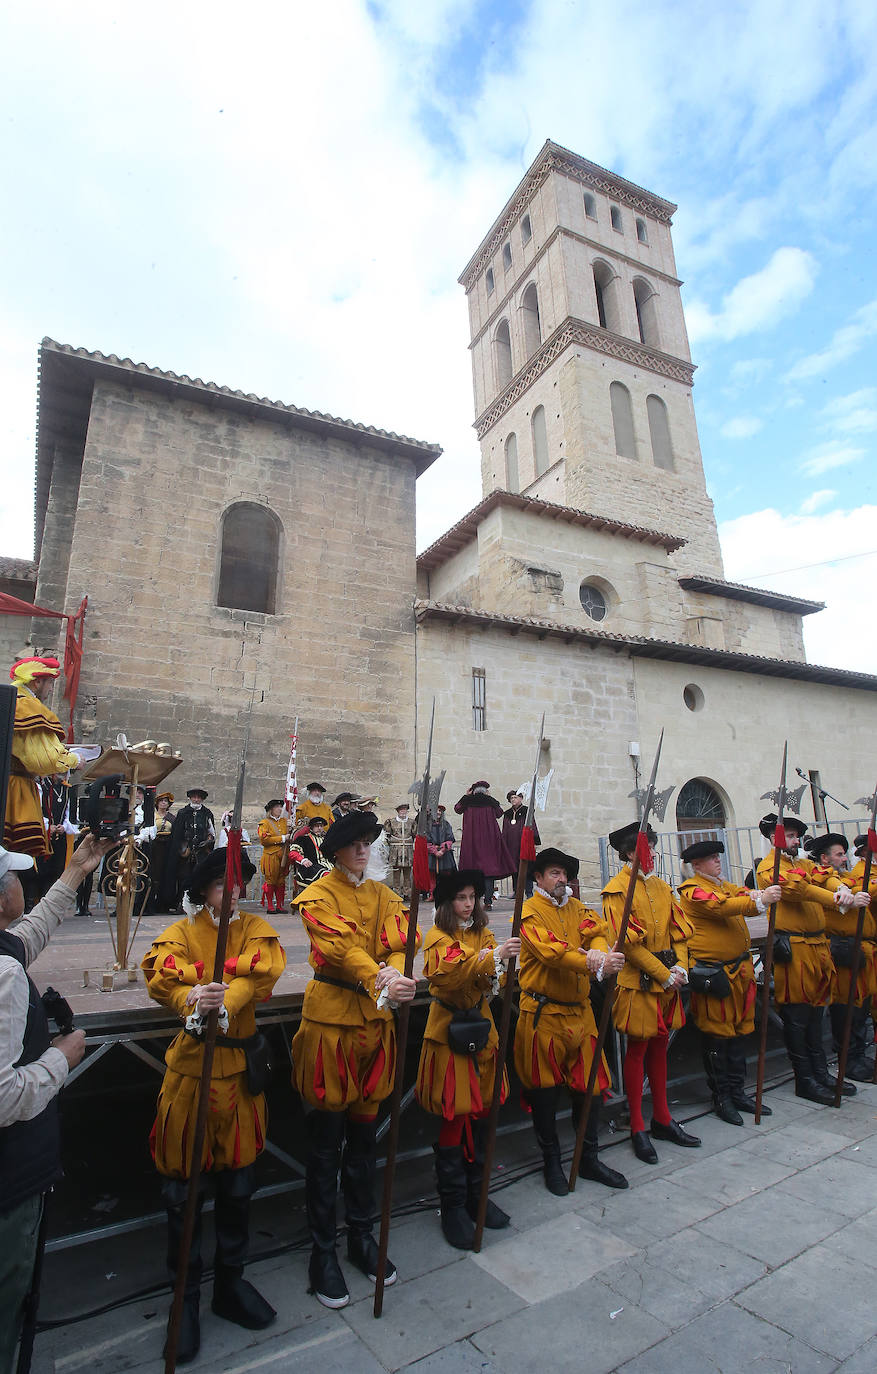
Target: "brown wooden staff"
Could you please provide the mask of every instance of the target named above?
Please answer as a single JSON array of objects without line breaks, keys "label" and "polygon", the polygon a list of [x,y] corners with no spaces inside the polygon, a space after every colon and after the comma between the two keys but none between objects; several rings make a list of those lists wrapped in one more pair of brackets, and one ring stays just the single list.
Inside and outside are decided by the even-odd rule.
[{"label": "brown wooden staff", "polygon": [[[834,1106],[840,1108],[843,1095],[843,1083],[849,1052],[857,982],[862,955],[862,946],[865,918],[870,907],[862,906],[858,910],[854,947],[842,1040],[838,1057],[837,1078]],[[856,804],[870,805],[871,810],[862,887],[862,893],[869,893],[874,850],[877,849],[877,785],[872,797],[857,799]],[[877,1060],[875,1060],[874,1082],[877,1082]]]},{"label": "brown wooden staff", "polygon": [[[208,1013],[204,1042],[202,1068],[199,1085],[198,1106],[192,1148],[187,1199],[177,1260],[176,1280],[165,1349],[165,1374],[174,1374],[180,1325],[183,1309],[189,1260],[196,1216],[202,1160],[210,1098],[210,1084],[218,1029],[219,1009],[215,1008]],[[231,827],[228,834],[225,877],[218,929],[212,981],[218,983],[223,981],[224,968],[234,892],[242,886],[241,863],[241,815],[249,731],[249,720],[242,754]]]},{"label": "brown wooden staff", "polygon": [[[377,1271],[375,1280],[374,1317],[379,1319],[382,1314],[390,1225],[404,1081],[404,1076],[411,1004],[407,1001],[399,1007],[396,1024],[396,1060],[393,1093],[390,1102],[390,1118],[387,1140]],[[426,836],[435,709],[433,700],[426,764],[420,790],[418,821],[412,860],[411,892],[404,962],[404,977],[412,979],[418,932],[417,926],[421,885],[426,891],[432,884],[428,864]],[[426,873],[421,872],[425,863]]]},{"label": "brown wooden staff", "polygon": [[[630,866],[630,875],[618,934],[614,946],[616,950],[623,951],[630,919],[638,875],[641,870],[651,871],[652,859],[648,844],[648,826],[649,816],[656,803],[655,787],[663,740],[662,729],[649,782],[644,794],[634,792],[634,796],[642,795],[642,811],[636,843]],[[613,1004],[617,975],[613,973],[606,981],[606,986],[584,1101],[577,1126],[574,1148],[568,1184],[570,1193],[575,1189],[587,1127],[592,1107],[595,1087]],[[661,795],[660,806],[661,820],[670,793],[671,789]]]},{"label": "brown wooden staff", "polygon": [[[492,1170],[505,1064],[508,1047],[512,1005],[516,980],[516,958],[512,955],[507,965],[498,1033],[493,1094],[485,1128],[484,1149],[484,1163],[472,1250],[478,1254],[481,1247],[489,1197],[489,1185]],[[535,858],[534,823],[535,794],[542,747],[545,717],[543,712],[540,726],[526,819],[522,831],[511,934],[512,938],[519,938],[530,861]]]},{"label": "brown wooden staff", "polygon": [[[777,903],[772,903],[769,909],[768,926],[763,962],[763,979],[761,995],[761,1014],[758,1058],[757,1063],[755,1125],[760,1124],[761,1116],[770,1002],[770,985],[773,966],[773,956]],[[776,793],[764,793],[760,799],[775,800],[777,807],[777,820],[774,835],[774,858],[771,885],[775,886],[779,883],[781,854],[787,844],[783,821],[786,802],[786,778],[788,745],[786,740],[784,744],[780,787]],[[757,871],[755,877],[757,884]]]}]

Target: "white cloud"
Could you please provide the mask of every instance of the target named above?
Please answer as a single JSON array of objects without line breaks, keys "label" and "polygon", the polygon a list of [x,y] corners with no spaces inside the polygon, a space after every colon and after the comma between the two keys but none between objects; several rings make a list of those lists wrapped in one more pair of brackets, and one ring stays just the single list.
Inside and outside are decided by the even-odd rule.
[{"label": "white cloud", "polygon": [[835,439],[815,447],[806,454],[800,463],[800,472],[807,477],[816,477],[825,472],[850,465],[861,460],[866,451],[861,448],[856,448]]},{"label": "white cloud", "polygon": [[832,369],[859,351],[877,332],[877,297],[857,310],[848,324],[836,330],[825,349],[800,359],[785,375],[789,382],[808,380]]},{"label": "white cloud", "polygon": [[763,269],[740,280],[723,298],[720,309],[714,312],[701,301],[690,302],[687,309],[688,334],[696,343],[713,339],[728,340],[774,326],[795,310],[813,289],[818,268],[813,254],[796,247],[781,247],[775,251]]},{"label": "white cloud", "polygon": [[719,431],[722,437],[735,440],[741,440],[751,438],[763,428],[763,422],[759,417],[748,415],[736,416],[724,424]]},{"label": "white cloud", "polygon": [[841,433],[865,433],[877,429],[877,388],[869,387],[834,399],[823,407],[821,414],[826,422],[826,427]]},{"label": "white cloud", "polygon": [[809,515],[814,513],[822,506],[826,504],[838,494],[835,489],[821,489],[814,492],[800,503],[799,514],[804,515]]},{"label": "white cloud", "polygon": [[727,578],[826,603],[826,609],[803,619],[808,660],[877,674],[877,639],[866,631],[867,621],[862,619],[867,590],[877,571],[877,506],[865,505],[852,510],[834,510],[819,514],[784,515],[774,509],[765,509],[722,524],[719,530]]}]

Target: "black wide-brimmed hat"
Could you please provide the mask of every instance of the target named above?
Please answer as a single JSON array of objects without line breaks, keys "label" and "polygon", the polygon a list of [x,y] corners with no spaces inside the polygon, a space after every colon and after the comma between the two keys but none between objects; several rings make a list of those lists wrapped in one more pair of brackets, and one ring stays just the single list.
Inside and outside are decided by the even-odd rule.
[{"label": "black wide-brimmed hat", "polygon": [[541,873],[549,866],[556,865],[563,868],[566,873],[568,881],[572,881],[577,878],[579,870],[579,860],[573,856],[567,854],[557,848],[547,847],[541,850],[530,864],[530,870],[532,874]]},{"label": "black wide-brimmed hat", "polygon": [[275,798],[270,800],[265,803],[264,809],[266,813],[269,812],[274,808],[278,806],[284,806],[284,800]]},{"label": "black wide-brimmed hat", "polygon": [[840,845],[847,854],[849,850],[849,841],[842,833],[827,833],[810,837],[804,843],[804,847],[813,858],[821,854],[834,845]]},{"label": "black wide-brimmed hat", "polygon": [[461,869],[438,875],[433,895],[433,899],[436,907],[452,901],[463,889],[469,886],[473,887],[477,899],[483,899],[485,892],[485,878],[482,870],[472,869]]},{"label": "black wide-brimmed hat", "polygon": [[490,785],[488,781],[482,779],[475,782],[470,786],[474,789],[474,788],[483,787],[489,791]]},{"label": "black wide-brimmed hat", "polygon": [[[609,833],[608,839],[611,846],[619,853],[624,850],[633,848],[639,829],[639,822],[634,821]],[[650,825],[646,826],[647,841],[653,846],[657,840],[657,835]]]},{"label": "black wide-brimmed hat", "polygon": [[[207,887],[226,874],[227,850],[224,846],[213,849],[195,868],[190,877],[187,894],[190,902],[194,904],[205,901]],[[241,865],[243,882],[247,885],[257,870],[245,852],[241,853]]]},{"label": "black wide-brimmed hat", "polygon": [[209,794],[204,788],[199,787],[195,787],[188,790],[186,793],[187,798],[191,798],[197,796],[204,800],[206,800]]},{"label": "black wide-brimmed hat", "polygon": [[317,782],[312,782],[307,784],[305,790],[308,792],[315,791],[319,791],[323,793],[327,791],[326,787],[321,783]]},{"label": "black wide-brimmed hat", "polygon": [[690,862],[694,860],[708,857],[718,854],[724,854],[725,848],[723,842],[716,840],[704,840],[691,844],[681,851],[680,859],[684,862]]},{"label": "black wide-brimmed hat", "polygon": [[868,841],[868,835],[865,833],[857,835],[854,839],[853,844],[856,855],[860,858],[864,857],[867,849]]},{"label": "black wide-brimmed hat", "polygon": [[337,805],[344,801],[352,801],[356,800],[356,795],[348,791],[344,791],[339,793],[334,800],[333,805]]},{"label": "black wide-brimmed hat", "polygon": [[316,826],[326,826],[327,824],[325,817],[321,815],[309,818],[307,823],[308,829],[312,830]]},{"label": "black wide-brimmed hat", "polygon": [[[768,813],[759,822],[758,827],[761,833],[766,839],[770,840],[779,818],[776,813]],[[798,817],[787,813],[782,821],[786,830],[791,829],[795,830],[800,837],[807,833],[808,825]]]},{"label": "black wide-brimmed hat", "polygon": [[346,814],[334,821],[327,831],[322,846],[322,855],[332,861],[339,850],[359,840],[364,840],[371,844],[381,833],[382,827],[372,814],[355,811]]}]

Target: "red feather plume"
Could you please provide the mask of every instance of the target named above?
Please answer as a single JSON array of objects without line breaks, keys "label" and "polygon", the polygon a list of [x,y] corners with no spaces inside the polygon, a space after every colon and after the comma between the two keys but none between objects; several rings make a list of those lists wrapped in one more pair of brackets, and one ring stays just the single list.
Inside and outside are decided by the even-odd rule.
[{"label": "red feather plume", "polygon": [[526,862],[532,862],[536,857],[536,850],[533,829],[526,825],[522,828],[520,858]]},{"label": "red feather plume", "polygon": [[648,836],[645,831],[640,831],[637,836],[636,847],[636,851],[639,861],[639,869],[643,874],[647,874],[653,871],[654,864],[651,849],[649,845]]},{"label": "red feather plume", "polygon": [[419,892],[432,892],[434,885],[435,879],[429,868],[428,847],[425,835],[417,835],[414,842],[412,874],[412,884]]}]

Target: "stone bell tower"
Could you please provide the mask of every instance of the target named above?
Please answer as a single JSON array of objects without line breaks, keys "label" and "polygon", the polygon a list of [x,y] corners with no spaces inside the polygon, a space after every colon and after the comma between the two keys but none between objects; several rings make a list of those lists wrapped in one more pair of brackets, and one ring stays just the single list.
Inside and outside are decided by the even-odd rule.
[{"label": "stone bell tower", "polygon": [[693,374],[671,236],[671,217],[677,207],[549,141],[543,148],[460,277],[469,303],[477,434],[481,445],[484,495],[499,487],[682,537],[688,542],[675,558],[677,570],[722,578],[723,569],[712,502],[706,489],[692,398]]}]

